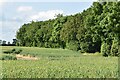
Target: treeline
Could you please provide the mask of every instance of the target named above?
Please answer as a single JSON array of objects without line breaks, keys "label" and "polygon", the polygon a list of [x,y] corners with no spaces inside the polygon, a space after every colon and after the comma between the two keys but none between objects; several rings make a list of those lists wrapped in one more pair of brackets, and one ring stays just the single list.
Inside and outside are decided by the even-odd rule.
[{"label": "treeline", "polygon": [[34,22],[33,20],[31,23],[25,24],[21,27],[17,33],[17,41],[18,39],[17,45],[22,46],[32,46],[50,48],[66,48],[72,50],[76,50],[76,51],[80,50],[82,52],[86,52],[90,53],[99,52],[103,53],[104,56],[110,56],[108,55],[117,56],[120,54],[118,49],[120,44],[120,1],[116,1],[118,2],[94,2],[92,6],[86,10],[85,9],[82,13],[74,14],[76,15],[64,16],[60,15],[62,14],[57,15],[57,18],[55,19],[44,21]]},{"label": "treeline", "polygon": [[5,43],[8,42],[4,40],[0,40],[0,46],[16,46],[16,44],[17,40],[15,39],[14,38],[12,43],[9,43],[11,42]]}]

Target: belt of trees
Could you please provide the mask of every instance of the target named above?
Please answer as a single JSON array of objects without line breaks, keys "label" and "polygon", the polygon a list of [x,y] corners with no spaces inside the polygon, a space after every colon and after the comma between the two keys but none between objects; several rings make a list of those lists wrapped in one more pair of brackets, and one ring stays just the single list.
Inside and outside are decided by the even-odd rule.
[{"label": "belt of trees", "polygon": [[8,42],[4,40],[0,40],[0,46],[16,46],[16,44],[17,40],[15,39],[14,38],[12,43],[9,43],[11,42],[5,43]]},{"label": "belt of trees", "polygon": [[1,46],[16,46],[16,44],[1,44]]},{"label": "belt of trees", "polygon": [[92,6],[80,13],[78,13],[74,15],[67,16],[63,16],[62,14],[57,15],[57,18],[55,19],[44,21],[40,21],[36,22],[32,21],[31,23],[25,24],[20,28],[16,35],[17,39],[18,40],[17,45],[22,46],[34,46],[38,47],[55,48],[65,48],[78,51],[79,50],[82,52],[86,52],[90,53],[99,52],[103,53],[106,56],[118,56],[120,53],[119,54],[120,36],[120,1],[114,2],[105,2],[97,1],[99,2],[94,2]]}]

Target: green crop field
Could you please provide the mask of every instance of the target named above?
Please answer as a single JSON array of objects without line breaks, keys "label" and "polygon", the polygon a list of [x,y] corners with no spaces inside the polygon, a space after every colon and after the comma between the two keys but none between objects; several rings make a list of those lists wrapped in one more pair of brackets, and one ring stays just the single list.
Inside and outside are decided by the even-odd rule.
[{"label": "green crop field", "polygon": [[[0,63],[2,63],[2,77],[5,78],[117,78],[118,76],[118,57],[104,57],[99,53],[94,54],[90,55],[84,55],[79,52],[69,50],[57,49],[42,48],[28,47],[14,47],[16,46],[10,47],[12,46],[8,47],[4,46],[3,48],[2,46],[2,52],[9,50],[14,48],[16,50],[20,49],[23,51],[19,54],[26,56],[27,55],[33,55],[39,59],[35,60],[20,60],[22,59],[14,60],[0,60]],[[10,54],[6,54],[2,53],[2,55],[10,55]],[[16,56],[15,55],[15,54],[11,54],[12,55]]]}]

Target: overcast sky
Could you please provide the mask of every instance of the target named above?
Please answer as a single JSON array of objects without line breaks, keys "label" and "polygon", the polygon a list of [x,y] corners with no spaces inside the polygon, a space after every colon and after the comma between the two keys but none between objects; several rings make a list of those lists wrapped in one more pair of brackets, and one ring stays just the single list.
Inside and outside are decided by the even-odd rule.
[{"label": "overcast sky", "polygon": [[84,3],[83,0],[82,1],[68,0],[65,2],[61,0],[58,1],[60,2],[54,1],[56,0],[51,0],[51,2],[46,0],[44,0],[44,2],[36,0],[23,0],[25,1],[21,0],[22,1],[18,0],[9,0],[9,2],[6,0],[7,1],[3,3],[3,2],[4,1],[0,2],[0,39],[3,40],[9,41],[12,42],[12,39],[15,38],[16,34],[16,32],[24,23],[28,23],[33,20],[36,21],[36,20],[39,21],[44,20],[53,19],[55,15],[60,13],[64,15],[69,15],[81,12],[85,9],[86,9],[92,5],[92,1],[84,0]]}]

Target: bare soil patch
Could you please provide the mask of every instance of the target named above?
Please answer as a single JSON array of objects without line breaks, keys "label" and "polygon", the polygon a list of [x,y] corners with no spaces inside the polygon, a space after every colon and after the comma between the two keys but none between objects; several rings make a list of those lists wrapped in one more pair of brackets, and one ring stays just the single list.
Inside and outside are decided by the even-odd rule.
[{"label": "bare soil patch", "polygon": [[38,60],[38,58],[37,57],[25,56],[18,54],[17,53],[16,58],[19,60]]}]

